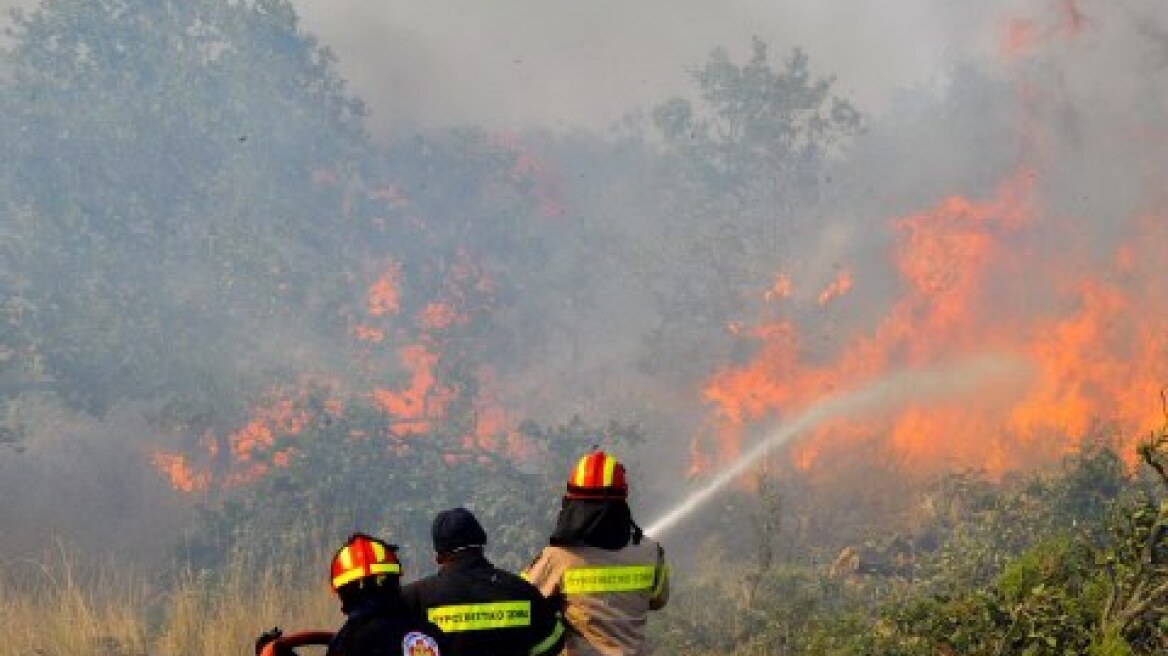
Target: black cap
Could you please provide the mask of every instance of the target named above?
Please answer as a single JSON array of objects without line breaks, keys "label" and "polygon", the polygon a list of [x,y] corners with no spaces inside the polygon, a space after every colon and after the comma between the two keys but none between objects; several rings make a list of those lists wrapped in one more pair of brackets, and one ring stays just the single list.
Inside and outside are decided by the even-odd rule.
[{"label": "black cap", "polygon": [[467,509],[459,507],[438,513],[434,520],[432,527],[432,536],[435,554],[445,554],[469,547],[481,547],[487,543],[486,533],[474,515]]}]

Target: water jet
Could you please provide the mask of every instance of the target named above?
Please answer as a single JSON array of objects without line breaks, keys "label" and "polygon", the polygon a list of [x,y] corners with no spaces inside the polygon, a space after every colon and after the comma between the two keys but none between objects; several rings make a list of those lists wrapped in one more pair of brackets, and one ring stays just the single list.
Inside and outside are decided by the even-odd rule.
[{"label": "water jet", "polygon": [[925,369],[909,370],[887,375],[856,389],[830,396],[807,408],[792,419],[785,422],[720,472],[706,485],[694,491],[647,527],[646,533],[657,539],[703,505],[773,449],[785,444],[797,436],[827,421],[889,410],[904,403],[949,398],[967,393],[994,380],[1015,379],[1025,376],[1029,370],[1026,364],[1016,357],[1000,355],[980,355]]}]

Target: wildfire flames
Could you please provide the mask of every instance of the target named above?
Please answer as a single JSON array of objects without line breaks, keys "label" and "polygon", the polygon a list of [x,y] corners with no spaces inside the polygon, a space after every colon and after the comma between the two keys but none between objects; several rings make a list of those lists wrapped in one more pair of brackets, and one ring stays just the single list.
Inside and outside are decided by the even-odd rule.
[{"label": "wildfire flames", "polygon": [[849,271],[844,270],[839,272],[836,277],[819,295],[817,300],[820,305],[825,305],[835,298],[843,295],[849,292],[852,287],[852,279]]},{"label": "wildfire flames", "polygon": [[[916,471],[969,466],[995,474],[1059,457],[1091,438],[1117,439],[1130,455],[1132,442],[1164,422],[1159,392],[1168,381],[1168,300],[1159,285],[1164,279],[1158,249],[1168,242],[1168,214],[1155,209],[1162,193],[1138,215],[1117,221],[1125,229],[1102,240],[1085,217],[1061,215],[1047,205],[1043,162],[1057,156],[1043,150],[1052,143],[1039,118],[1031,115],[1021,118],[1018,140],[1031,164],[1020,168],[989,199],[954,195],[921,212],[889,221],[894,238],[889,261],[899,290],[873,328],[849,336],[827,352],[808,326],[822,327],[824,320],[763,319],[734,333],[757,347],[749,363],[719,369],[702,390],[712,417],[692,442],[692,473],[735,458],[750,429],[794,415],[825,395],[855,388],[903,367],[922,367],[962,355],[991,352],[1020,356],[1033,364],[1033,376],[1013,391],[991,390],[946,404],[923,403],[868,421],[839,421],[818,429],[791,449],[795,465],[806,468],[865,444],[877,444]],[[1052,17],[1012,21],[1004,27],[1003,54],[1015,63],[1050,42],[1080,36],[1091,24],[1073,0],[1060,0]],[[880,273],[854,277],[842,273],[818,296],[818,302],[846,303],[857,295],[879,294],[864,287]],[[1044,98],[1039,85],[1019,74],[1020,105],[1030,112],[1040,111]],[[793,283],[781,275],[782,284],[764,294],[770,305],[799,303],[787,293]]]},{"label": "wildfire flames", "polygon": [[[487,302],[493,290],[493,282],[464,252],[449,271],[438,299],[423,304],[413,317],[402,317],[403,273],[396,262],[389,262],[368,288],[363,314],[353,322],[350,332],[360,346],[363,358],[373,358],[391,334],[398,345],[391,350],[404,373],[404,386],[397,387],[376,385],[362,395],[390,417],[386,448],[402,448],[401,439],[427,434],[443,419],[463,391],[446,379],[442,367],[448,332],[469,322],[473,304]],[[344,414],[344,399],[354,392],[329,375],[306,377],[296,385],[270,390],[265,403],[254,408],[250,419],[240,428],[221,439],[209,434],[200,439],[195,456],[160,450],[153,455],[154,464],[179,492],[201,492],[217,486],[231,487],[256,481],[273,467],[286,467],[296,450],[295,442],[314,418],[309,410],[310,396],[324,397],[324,412],[335,417]],[[456,459],[479,449],[500,450],[522,456],[527,448],[495,393],[495,373],[488,367],[479,368],[474,377],[475,398],[468,399],[473,409],[472,428],[461,440],[462,452],[448,456]],[[379,372],[371,371],[366,374],[376,377]],[[368,438],[364,433],[353,438]]]},{"label": "wildfire flames", "polygon": [[[725,368],[709,379],[703,394],[714,410],[710,428],[695,441],[695,453],[714,451],[723,462],[736,456],[745,433],[756,423],[799,411],[823,395],[852,388],[902,367],[923,366],[966,353],[999,352],[1022,356],[1034,365],[1034,377],[1009,396],[988,389],[982,396],[940,405],[918,405],[878,420],[840,422],[817,431],[793,450],[794,462],[805,468],[863,442],[879,441],[913,468],[976,467],[994,474],[1055,457],[1091,438],[1120,436],[1131,441],[1163,422],[1158,393],[1168,379],[1168,301],[1159,288],[1157,245],[1168,243],[1168,216],[1151,211],[1128,221],[1128,233],[1101,254],[1086,234],[1087,222],[1072,216],[1057,216],[1041,202],[1041,173],[1027,168],[1012,176],[992,199],[951,196],[926,211],[891,221],[896,243],[890,257],[901,291],[873,331],[853,337],[827,358],[816,351],[802,326],[790,320],[765,321],[742,334],[757,343],[757,356],[746,365]],[[843,288],[838,279],[819,297],[821,301]],[[864,294],[862,277],[853,293]],[[700,472],[709,456],[693,465]]]},{"label": "wildfire flames", "polygon": [[712,376],[703,393],[714,408],[719,459],[736,457],[744,433],[753,423],[805,408],[823,395],[852,388],[903,366],[924,366],[952,356],[988,351],[1018,354],[1035,364],[1035,376],[1016,398],[1003,398],[987,390],[985,398],[964,399],[949,405],[912,407],[886,420],[835,425],[820,431],[795,454],[801,466],[811,466],[825,449],[846,448],[857,440],[880,439],[914,465],[973,466],[996,472],[1030,463],[1036,456],[1063,453],[1103,429],[1134,437],[1162,421],[1158,392],[1168,378],[1168,299],[1158,292],[1155,244],[1168,243],[1168,217],[1148,215],[1134,223],[1139,229],[1098,266],[1090,266],[1081,252],[1034,267],[1033,237],[1049,228],[1036,204],[1032,174],[1023,173],[1004,185],[997,198],[979,202],[960,197],[947,198],[931,210],[893,221],[897,239],[892,255],[903,292],[874,331],[851,340],[829,362],[813,362],[804,333],[793,321],[761,323],[747,334],[758,344],[757,356],[745,366],[725,368]]},{"label": "wildfire flames", "polygon": [[1006,22],[1001,41],[1001,54],[1007,59],[1011,60],[1026,56],[1050,41],[1057,38],[1074,37],[1081,35],[1088,26],[1088,21],[1077,0],[1057,0],[1045,8],[1053,10],[1039,16],[1013,18]]},{"label": "wildfire flames", "polygon": [[[699,474],[737,457],[750,432],[799,413],[823,397],[859,387],[896,371],[984,353],[1005,354],[1031,363],[1032,375],[1009,389],[985,389],[972,396],[944,403],[924,402],[864,420],[834,421],[790,447],[793,463],[806,469],[864,443],[886,450],[917,471],[968,466],[996,474],[1059,457],[1096,437],[1133,440],[1163,422],[1159,392],[1168,381],[1168,296],[1160,289],[1159,249],[1168,242],[1168,213],[1162,209],[1163,193],[1119,221],[1104,239],[1091,230],[1099,220],[1056,208],[1050,171],[1059,163],[1042,115],[1046,89],[1023,74],[1025,61],[1051,44],[1083,37],[1094,25],[1075,0],[1050,0],[1050,14],[1022,17],[1003,23],[998,53],[1012,69],[1021,114],[1017,128],[1022,164],[1004,172],[995,192],[971,194],[956,192],[886,222],[891,244],[884,262],[845,262],[813,280],[783,270],[753,294],[758,306],[756,319],[727,318],[728,335],[754,347],[751,358],[717,369],[699,386],[710,418],[690,443],[691,474]],[[493,293],[493,280],[463,251],[431,299],[419,300],[398,263],[388,262],[366,280],[369,292],[347,328],[359,348],[397,374],[384,377],[370,364],[371,385],[356,393],[330,381],[331,398],[363,397],[392,418],[386,439],[394,443],[425,438],[460,400],[473,407],[473,425],[462,438],[464,457],[475,449],[525,450],[499,397],[496,370],[483,365],[471,374],[473,392],[465,391],[450,373],[452,334],[469,324],[478,304]],[[178,453],[157,452],[154,463],[182,491],[253,481],[271,467],[286,464],[295,452],[295,437],[309,424],[304,383],[293,389],[276,390],[242,427],[221,439],[202,437],[204,461],[228,461],[227,467],[200,468]],[[506,176],[531,181],[539,214],[561,217],[555,175],[512,134],[503,134],[496,143],[517,156]],[[862,305],[866,317],[879,301],[878,320],[833,325],[827,320]],[[396,186],[389,185],[369,195],[397,208],[410,202]],[[820,334],[829,323],[840,330],[829,340]],[[1162,134],[1154,124],[1130,134]],[[341,401],[330,401],[329,412],[343,413]],[[341,184],[322,174],[317,183]]]},{"label": "wildfire flames", "polygon": [[343,411],[343,403],[335,396],[339,383],[318,378],[304,378],[297,385],[272,389],[267,394],[267,403],[254,408],[251,417],[243,426],[221,438],[211,433],[206,433],[198,440],[196,457],[176,452],[158,451],[153,456],[155,466],[168,478],[175,489],[184,492],[203,492],[217,485],[228,487],[249,483],[259,479],[272,467],[286,467],[295,449],[277,442],[282,438],[292,439],[301,434],[313,419],[308,410],[310,394],[325,395],[323,409],[330,416],[339,416]]}]

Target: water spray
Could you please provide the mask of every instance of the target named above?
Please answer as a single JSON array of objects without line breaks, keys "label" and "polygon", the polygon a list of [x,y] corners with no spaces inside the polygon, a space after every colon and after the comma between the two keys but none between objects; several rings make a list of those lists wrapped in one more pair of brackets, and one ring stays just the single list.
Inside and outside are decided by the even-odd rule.
[{"label": "water spray", "polygon": [[744,473],[771,450],[786,443],[796,436],[826,421],[879,411],[886,411],[904,403],[953,397],[968,393],[992,380],[1021,378],[1029,372],[1024,363],[1016,358],[997,355],[986,355],[956,361],[931,369],[905,371],[888,375],[856,390],[831,396],[810,407],[756,444],[702,488],[697,490],[648,526],[646,533],[658,538],[708,501],[719,491]]}]

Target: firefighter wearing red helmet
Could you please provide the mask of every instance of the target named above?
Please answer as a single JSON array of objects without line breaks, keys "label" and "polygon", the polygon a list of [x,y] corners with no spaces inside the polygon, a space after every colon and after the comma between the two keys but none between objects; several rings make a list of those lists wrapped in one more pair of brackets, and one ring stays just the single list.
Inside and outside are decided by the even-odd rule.
[{"label": "firefighter wearing red helmet", "polygon": [[566,656],[629,656],[649,653],[645,633],[648,612],[664,607],[668,598],[668,573],[662,546],[645,536],[633,520],[627,501],[628,490],[624,467],[613,456],[601,451],[595,451],[580,459],[570,476],[556,526],[547,546],[522,575],[548,596],[562,597],[566,625],[565,652]]},{"label": "firefighter wearing red helmet", "polygon": [[402,599],[400,586],[401,566],[396,555],[396,546],[363,534],[354,534],[334,555],[331,566],[331,584],[339,598],[346,621],[328,646],[326,656],[441,656],[446,639],[437,626],[408,611]]}]

